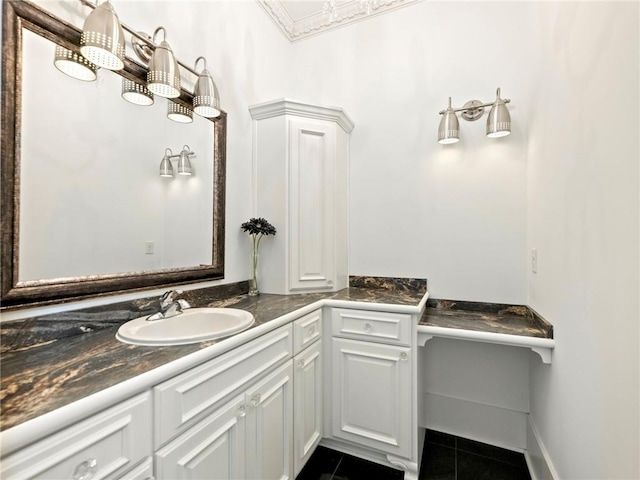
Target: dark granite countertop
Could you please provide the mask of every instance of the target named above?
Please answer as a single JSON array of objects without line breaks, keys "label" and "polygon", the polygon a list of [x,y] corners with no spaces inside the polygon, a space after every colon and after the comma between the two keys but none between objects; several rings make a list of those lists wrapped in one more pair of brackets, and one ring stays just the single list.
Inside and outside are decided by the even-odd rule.
[{"label": "dark granite countertop", "polygon": [[529,307],[521,305],[513,305],[447,300],[429,299],[425,310],[418,325],[458,329],[532,337],[553,339],[553,326]]},{"label": "dark granite countertop", "polygon": [[[195,344],[165,347],[138,346],[122,343],[114,338],[119,325],[131,319],[157,311],[157,298],[133,301],[15,321],[0,323],[2,344],[0,391],[0,429],[7,429],[185,356],[223,341],[219,339]],[[182,296],[195,307],[231,307],[250,311],[255,317],[254,328],[323,299],[414,307],[418,307],[426,292],[426,281],[409,279],[381,279],[374,277],[351,277],[349,288],[337,292],[293,295],[276,295],[262,294],[256,297],[246,296],[247,287],[246,282],[207,289],[186,291]]]}]

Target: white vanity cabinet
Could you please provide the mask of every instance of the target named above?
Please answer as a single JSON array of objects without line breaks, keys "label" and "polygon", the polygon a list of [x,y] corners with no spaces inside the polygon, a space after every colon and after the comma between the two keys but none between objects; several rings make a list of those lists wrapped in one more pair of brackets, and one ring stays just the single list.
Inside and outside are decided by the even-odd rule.
[{"label": "white vanity cabinet", "polygon": [[322,309],[318,309],[294,322],[294,360],[293,364],[294,372],[294,476],[297,476],[315,450],[323,436],[323,361],[321,336],[322,330]]},{"label": "white vanity cabinet", "polygon": [[[0,478],[5,479],[63,479],[86,480],[96,478],[146,478],[138,476],[149,465],[151,457],[152,405],[150,393],[146,392],[122,402],[28,446],[2,459]],[[133,468],[140,463],[142,468]]]},{"label": "white vanity cabinet", "polygon": [[331,313],[331,375],[329,379],[331,391],[328,400],[331,417],[327,423],[330,427],[330,437],[374,450],[388,456],[409,459],[413,458],[413,397],[412,392],[413,384],[412,316],[408,314],[337,308],[332,308]]},{"label": "white vanity cabinet", "polygon": [[263,254],[260,262],[261,292],[281,294],[339,290],[348,286],[348,261],[347,256],[348,224],[347,211],[349,135],[354,125],[342,109],[316,106],[286,99],[281,99],[249,107],[254,123],[254,190],[258,214],[271,222],[278,229],[278,235],[260,244]]}]

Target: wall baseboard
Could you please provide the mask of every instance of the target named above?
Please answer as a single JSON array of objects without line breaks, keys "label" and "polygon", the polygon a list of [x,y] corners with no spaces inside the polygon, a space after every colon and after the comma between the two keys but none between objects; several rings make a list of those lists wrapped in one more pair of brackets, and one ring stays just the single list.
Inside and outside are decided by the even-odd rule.
[{"label": "wall baseboard", "polygon": [[559,480],[559,477],[552,463],[547,450],[543,442],[531,416],[529,414],[527,424],[527,448],[525,452],[525,458],[532,480]]}]

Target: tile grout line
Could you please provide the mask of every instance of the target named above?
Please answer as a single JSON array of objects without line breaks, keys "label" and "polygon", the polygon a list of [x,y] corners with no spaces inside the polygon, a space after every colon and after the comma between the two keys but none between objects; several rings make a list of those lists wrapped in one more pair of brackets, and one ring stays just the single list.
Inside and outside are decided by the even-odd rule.
[{"label": "tile grout line", "polygon": [[340,465],[344,458],[344,454],[342,455],[341,455],[340,459],[337,464],[332,474],[331,475],[330,480],[333,480],[336,473],[337,472]]}]

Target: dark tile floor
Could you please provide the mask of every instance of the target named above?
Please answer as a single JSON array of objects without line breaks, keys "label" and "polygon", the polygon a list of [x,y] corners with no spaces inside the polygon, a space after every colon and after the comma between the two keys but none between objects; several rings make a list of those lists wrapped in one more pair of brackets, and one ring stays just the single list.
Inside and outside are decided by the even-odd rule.
[{"label": "dark tile floor", "polygon": [[[454,436],[433,431],[427,431],[419,480],[531,480],[524,458],[522,454]],[[402,480],[404,475],[401,471],[373,463],[323,447],[319,447],[295,480]]]}]

